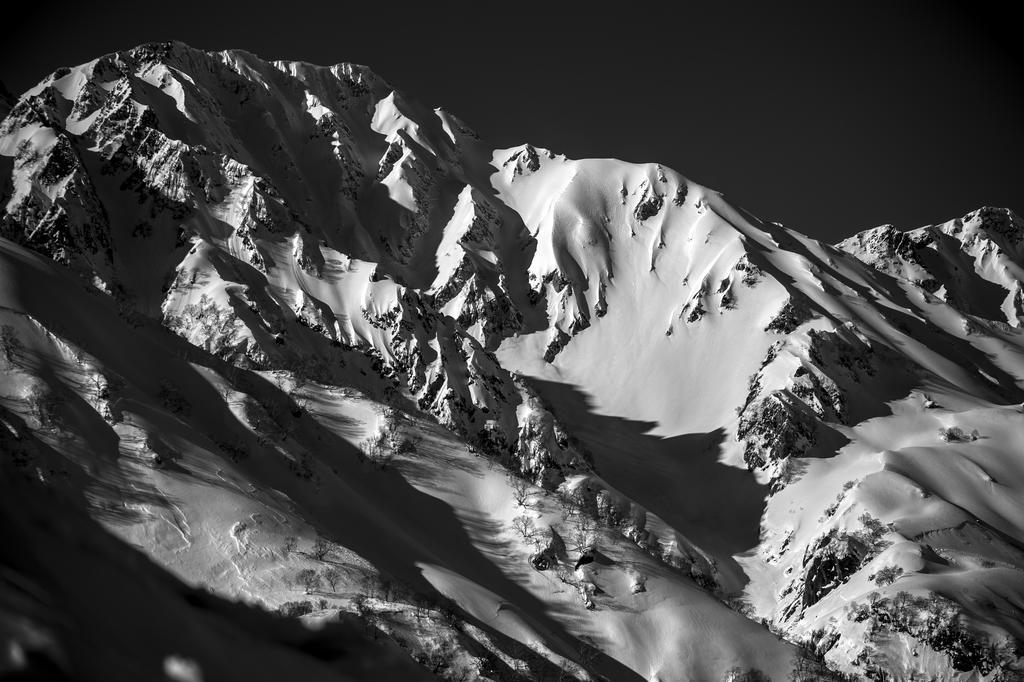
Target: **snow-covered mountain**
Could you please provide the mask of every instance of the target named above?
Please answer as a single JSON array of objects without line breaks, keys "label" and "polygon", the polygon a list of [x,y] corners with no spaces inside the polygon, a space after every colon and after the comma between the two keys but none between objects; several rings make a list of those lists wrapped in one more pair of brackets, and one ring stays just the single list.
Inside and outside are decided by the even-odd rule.
[{"label": "snow-covered mountain", "polygon": [[[0,623],[8,644],[2,665],[104,679],[367,678],[438,676],[448,679],[925,679],[1019,679],[1024,673],[1024,427],[1024,339],[1021,335],[1024,224],[1009,210],[985,208],[950,223],[905,233],[884,226],[831,246],[751,215],[666,167],[562,156],[533,146],[493,150],[450,112],[422,108],[363,66],[268,62],[242,51],[210,53],[171,43],[143,46],[54,73],[13,103],[0,126],[0,291],[3,520],[17,532],[3,550]],[[313,630],[265,614],[300,616]]]}]

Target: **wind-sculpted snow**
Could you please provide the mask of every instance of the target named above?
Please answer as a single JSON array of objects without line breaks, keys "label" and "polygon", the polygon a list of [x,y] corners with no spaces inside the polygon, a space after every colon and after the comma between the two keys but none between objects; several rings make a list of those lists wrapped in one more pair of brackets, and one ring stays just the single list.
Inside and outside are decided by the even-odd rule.
[{"label": "wind-sculpted snow", "polygon": [[972,670],[1004,680],[1020,673],[1024,615],[1024,479],[1013,446],[1024,434],[1024,347],[1020,335],[1024,224],[1010,211],[985,208],[949,223],[906,233],[878,227],[831,247],[739,210],[718,194],[661,165],[566,157],[535,146],[493,151],[454,115],[421,107],[363,66],[268,62],[241,51],[209,53],[170,43],[143,46],[54,73],[12,104],[0,127],[4,414],[12,432],[46,445],[16,454],[17,470],[77,501],[74,505],[188,583],[311,620],[353,613],[432,672],[448,678],[752,679],[838,675],[969,679]]}]

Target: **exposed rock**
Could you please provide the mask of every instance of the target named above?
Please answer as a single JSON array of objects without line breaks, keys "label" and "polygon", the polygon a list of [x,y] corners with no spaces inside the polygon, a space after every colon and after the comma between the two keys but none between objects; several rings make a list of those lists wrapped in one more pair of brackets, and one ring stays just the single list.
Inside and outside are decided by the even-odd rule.
[{"label": "exposed rock", "polygon": [[556,328],[554,336],[546,348],[544,355],[544,360],[549,363],[553,362],[559,353],[571,340],[571,336],[561,330]]},{"label": "exposed rock", "polygon": [[868,553],[869,549],[862,541],[852,536],[831,531],[827,534],[822,536],[810,547],[803,560],[804,570],[802,604],[805,609],[816,603],[836,588],[847,581],[851,575],[859,569]]},{"label": "exposed rock", "polygon": [[553,528],[547,527],[542,533],[541,548],[532,554],[529,560],[531,564],[536,570],[541,571],[552,569],[558,566],[560,561],[560,557],[565,557],[565,548],[564,541]]},{"label": "exposed rock", "polygon": [[688,185],[683,181],[679,186],[673,198],[673,203],[677,206],[684,206],[688,193]]},{"label": "exposed rock", "polygon": [[516,152],[503,163],[503,168],[513,164],[513,178],[528,172],[536,172],[540,167],[540,159],[537,151],[532,145],[526,144],[523,148]]},{"label": "exposed rock", "polygon": [[798,294],[791,294],[781,308],[766,326],[765,331],[774,332],[780,334],[790,334],[803,324],[814,318],[816,314],[804,297]]},{"label": "exposed rock", "polygon": [[762,468],[772,463],[792,457],[801,457],[815,444],[817,426],[816,415],[788,391],[778,390],[749,406],[741,416],[737,431],[737,438],[745,441],[744,460],[749,468]]},{"label": "exposed rock", "polygon": [[663,197],[656,192],[651,186],[645,186],[640,199],[633,212],[637,221],[642,222],[658,214],[662,207],[664,202]]}]

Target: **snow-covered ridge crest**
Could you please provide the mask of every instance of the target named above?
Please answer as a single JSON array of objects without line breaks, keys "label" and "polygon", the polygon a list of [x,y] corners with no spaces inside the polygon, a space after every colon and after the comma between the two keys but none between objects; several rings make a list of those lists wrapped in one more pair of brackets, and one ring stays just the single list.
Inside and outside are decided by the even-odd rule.
[{"label": "snow-covered ridge crest", "polygon": [[[884,226],[858,234],[840,243],[839,247],[887,273],[913,282],[927,291],[966,312],[1019,327],[1024,316],[1024,301],[1021,291],[1024,274],[1024,222],[1012,210],[984,207],[959,219],[902,233],[891,226]],[[997,300],[998,288],[1005,289],[1001,300]]]}]

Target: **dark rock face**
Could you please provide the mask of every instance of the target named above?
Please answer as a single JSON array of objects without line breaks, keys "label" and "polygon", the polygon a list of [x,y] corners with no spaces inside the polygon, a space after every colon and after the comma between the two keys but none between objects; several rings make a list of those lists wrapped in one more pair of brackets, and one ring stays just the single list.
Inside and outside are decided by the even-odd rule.
[{"label": "dark rock face", "polygon": [[526,168],[530,171],[535,171],[539,169],[540,165],[539,157],[535,148],[530,145],[527,145],[525,151],[525,162]]},{"label": "dark rock face", "polygon": [[381,180],[391,173],[395,163],[400,159],[404,152],[403,145],[397,141],[390,144],[385,154],[381,159],[379,163],[379,170],[376,179]]},{"label": "dark rock face", "polygon": [[571,336],[562,330],[556,329],[555,335],[545,350],[544,358],[547,363],[552,363],[560,352],[571,340]]},{"label": "dark rock face", "polygon": [[558,563],[557,558],[553,556],[548,550],[542,550],[531,555],[529,560],[534,569],[540,571],[548,570],[555,567]]},{"label": "dark rock face", "polygon": [[531,145],[527,144],[519,151],[514,154],[505,161],[503,166],[507,166],[513,163],[513,177],[520,176],[527,172],[534,172],[540,169],[540,158],[536,149]]},{"label": "dark rock face", "polygon": [[861,540],[852,536],[832,531],[819,539],[809,550],[804,559],[804,572],[802,605],[806,608],[816,603],[840,585],[846,582],[859,568],[869,553],[869,547]]},{"label": "dark rock face", "polygon": [[892,257],[896,256],[912,262],[918,262],[916,255],[919,251],[933,242],[932,236],[927,234],[916,236],[898,229],[891,225],[885,225],[870,232],[864,243],[869,252],[881,257]]},{"label": "dark rock face", "polygon": [[[877,348],[851,328],[842,325],[834,330],[806,329],[806,342],[778,341],[768,351],[757,373],[751,376],[746,401],[738,410],[737,439],[745,442],[744,458],[749,468],[771,468],[772,464],[793,457],[804,457],[833,430],[829,423],[849,424],[852,395],[871,391],[871,381],[877,375],[879,366],[887,366],[890,359],[883,348]],[[787,371],[784,383],[764,386],[766,370],[781,355],[797,357],[798,362],[793,370]],[[780,328],[792,329],[804,317],[799,300],[791,299],[776,318]]]},{"label": "dark rock face", "polygon": [[634,210],[634,215],[637,220],[642,222],[658,214],[663,206],[664,201],[662,196],[648,189],[645,192],[643,197]]},{"label": "dark rock face", "polygon": [[579,557],[574,566],[574,570],[578,570],[582,566],[586,565],[595,561],[594,556],[588,553],[584,553]]},{"label": "dark rock face", "polygon": [[683,206],[686,200],[688,192],[688,185],[684,183],[679,186],[673,199],[673,203],[677,206]]},{"label": "dark rock face", "polygon": [[741,278],[742,284],[748,287],[754,287],[764,276],[764,272],[757,266],[750,262],[750,258],[747,254],[743,254],[734,266],[735,272],[742,273]]},{"label": "dark rock face", "polygon": [[766,327],[765,331],[773,332],[781,334],[789,334],[796,330],[799,326],[809,321],[815,317],[815,313],[811,308],[808,301],[804,300],[802,296],[792,295]]},{"label": "dark rock face", "polygon": [[746,441],[744,460],[750,469],[763,467],[770,463],[804,455],[815,443],[816,420],[814,413],[788,391],[778,389],[749,407],[742,413],[736,437]]},{"label": "dark rock face", "polygon": [[690,311],[686,318],[687,323],[694,323],[700,320],[706,313],[701,299],[698,299]]},{"label": "dark rock face", "polygon": [[560,561],[559,557],[565,557],[565,547],[564,542],[557,532],[549,527],[546,532],[546,542],[542,548],[530,556],[529,560],[534,569],[540,571],[550,570],[557,567]]},{"label": "dark rock face", "polygon": [[961,222],[969,222],[974,219],[980,220],[982,230],[992,238],[1009,247],[1018,246],[1024,242],[1024,222],[1009,209],[986,206],[965,216]]},{"label": "dark rock face", "polygon": [[461,303],[456,319],[461,326],[467,329],[478,323],[482,328],[485,345],[489,347],[518,330],[522,324],[522,314],[510,297],[503,276],[492,271],[485,271],[476,259],[465,254],[460,264],[443,288],[434,295],[433,305],[439,309],[461,293]]}]

